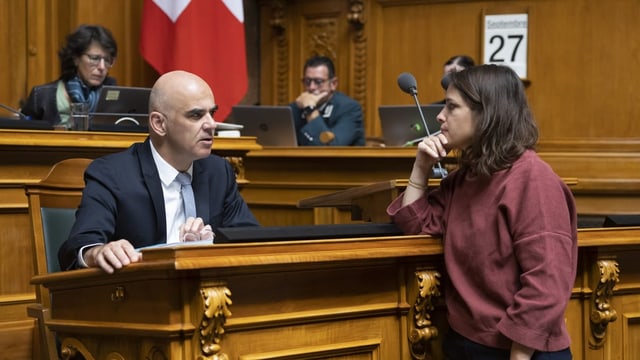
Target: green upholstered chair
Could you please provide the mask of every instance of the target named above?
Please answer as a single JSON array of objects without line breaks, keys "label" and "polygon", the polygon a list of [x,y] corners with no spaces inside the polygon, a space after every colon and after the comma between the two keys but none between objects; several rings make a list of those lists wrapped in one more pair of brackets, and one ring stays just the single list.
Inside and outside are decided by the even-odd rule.
[{"label": "green upholstered chair", "polygon": [[[50,171],[40,182],[33,184],[27,184],[25,189],[29,205],[29,210],[33,233],[33,253],[34,275],[40,275],[60,271],[57,256],[58,248],[68,236],[75,219],[75,212],[80,202],[84,185],[83,174],[91,159],[67,159],[55,164]],[[48,330],[46,323],[50,316],[49,310],[50,306],[49,291],[41,286],[36,286],[36,303],[27,308],[28,315],[36,319],[37,333],[34,343],[34,359],[58,359],[54,334]]]}]

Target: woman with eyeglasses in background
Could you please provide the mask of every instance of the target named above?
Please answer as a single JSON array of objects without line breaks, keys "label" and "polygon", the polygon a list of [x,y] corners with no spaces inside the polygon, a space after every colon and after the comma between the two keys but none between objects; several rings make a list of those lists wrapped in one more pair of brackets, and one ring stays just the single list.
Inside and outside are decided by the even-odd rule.
[{"label": "woman with eyeglasses in background", "polygon": [[53,125],[63,125],[68,127],[71,103],[89,103],[89,112],[95,110],[100,90],[103,85],[112,85],[116,83],[115,79],[108,77],[108,72],[113,65],[117,54],[117,45],[110,31],[99,25],[80,25],[75,31],[66,37],[66,43],[60,50],[58,54],[61,66],[61,76],[55,81],[34,87],[31,91],[22,112],[33,119],[49,121]]}]

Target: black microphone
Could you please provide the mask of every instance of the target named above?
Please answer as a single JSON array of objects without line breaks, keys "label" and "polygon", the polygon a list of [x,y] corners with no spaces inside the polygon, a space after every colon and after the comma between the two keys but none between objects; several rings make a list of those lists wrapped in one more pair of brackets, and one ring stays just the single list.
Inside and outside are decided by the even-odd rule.
[{"label": "black microphone", "polygon": [[19,119],[24,120],[31,120],[31,117],[22,113],[20,111],[8,106],[1,103],[0,102],[0,107],[5,109],[9,111],[14,114],[18,115]]},{"label": "black microphone", "polygon": [[413,96],[417,96],[417,85],[415,77],[411,73],[405,72],[399,75],[397,81],[399,87],[403,91]]},{"label": "black microphone", "polygon": [[[427,136],[431,136],[429,129],[420,105],[419,101],[417,97],[417,83],[415,77],[411,73],[405,72],[399,75],[397,81],[399,86],[401,90],[411,95],[414,99],[423,124],[427,134]],[[446,170],[441,165],[439,161],[437,163],[437,169],[435,168],[432,169],[434,179],[435,178],[445,178],[448,174]]]}]

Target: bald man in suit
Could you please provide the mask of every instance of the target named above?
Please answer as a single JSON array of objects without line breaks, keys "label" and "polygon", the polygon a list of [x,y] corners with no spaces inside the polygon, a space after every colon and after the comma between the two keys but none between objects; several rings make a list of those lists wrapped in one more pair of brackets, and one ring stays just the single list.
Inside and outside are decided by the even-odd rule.
[{"label": "bald man in suit", "polygon": [[[133,144],[128,150],[93,160],[85,173],[86,185],[69,239],[60,247],[58,255],[61,268],[98,267],[109,273],[135,262],[141,261],[141,253],[136,249],[151,245],[189,240],[213,239],[212,229],[217,227],[254,226],[259,224],[238,192],[234,170],[226,160],[210,153],[216,124],[213,117],[217,107],[213,93],[205,81],[193,74],[182,71],[174,71],[161,76],[152,88],[149,101],[149,136],[144,143]],[[191,176],[197,216],[186,217],[179,184],[176,177],[181,171]]]}]

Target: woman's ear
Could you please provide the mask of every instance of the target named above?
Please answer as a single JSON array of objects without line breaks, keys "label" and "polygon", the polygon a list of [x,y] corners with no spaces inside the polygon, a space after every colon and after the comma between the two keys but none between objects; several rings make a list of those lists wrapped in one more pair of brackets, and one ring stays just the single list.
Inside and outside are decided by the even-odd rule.
[{"label": "woman's ear", "polygon": [[160,136],[164,136],[166,133],[166,117],[161,113],[156,111],[152,111],[149,115],[149,129],[153,132]]}]

